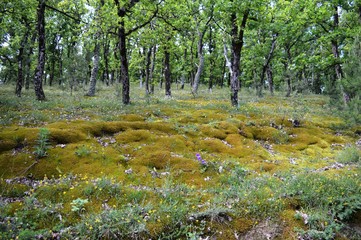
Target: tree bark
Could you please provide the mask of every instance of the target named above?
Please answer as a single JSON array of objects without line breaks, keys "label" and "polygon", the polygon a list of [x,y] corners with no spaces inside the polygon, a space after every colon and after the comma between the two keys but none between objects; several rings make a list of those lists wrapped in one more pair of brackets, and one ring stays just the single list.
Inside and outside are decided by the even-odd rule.
[{"label": "tree bark", "polygon": [[224,60],[222,70],[222,74],[219,85],[220,85],[221,89],[222,88],[224,87],[224,82],[226,71],[226,60]]},{"label": "tree bark", "polygon": [[[342,69],[341,65],[339,61],[340,58],[339,53],[338,43],[336,39],[334,39],[331,41],[332,47],[332,52],[334,57],[336,61],[335,66],[335,72],[338,79],[342,79],[343,75]],[[338,8],[336,7],[334,8],[335,12],[333,18],[334,22],[334,26],[333,26],[335,29],[338,28],[339,22]]]},{"label": "tree bark", "polygon": [[[100,45],[98,41],[98,40],[94,40],[96,41],[94,50],[93,63],[93,67],[91,73],[90,82],[90,86],[87,94],[85,95],[88,96],[95,96],[96,86],[97,79],[99,67],[100,49]],[[98,38],[99,34],[97,33],[95,37],[95,39],[97,39]]]},{"label": "tree bark", "polygon": [[268,64],[266,71],[267,77],[268,83],[269,81],[269,87],[270,93],[273,97],[274,93],[274,89],[273,74],[271,64]]},{"label": "tree bark", "polygon": [[105,76],[105,82],[108,87],[109,85],[110,81],[109,74],[110,76],[109,65],[109,60],[108,55],[109,57],[110,40],[109,42],[107,35],[105,39],[104,52],[104,62],[105,68],[104,72]]},{"label": "tree bark", "polygon": [[215,56],[213,54],[215,46],[215,41],[213,39],[212,32],[213,34],[212,27],[210,27],[209,40],[209,48],[210,64],[209,77],[208,88],[209,92],[211,92],[213,88],[213,84],[214,76],[213,74],[216,61],[215,60]]},{"label": "tree bark", "polygon": [[238,92],[240,88],[239,78],[240,72],[240,65],[241,53],[244,41],[243,40],[244,33],[249,13],[249,12],[248,8],[243,14],[243,16],[240,28],[238,26],[236,13],[232,13],[231,15],[232,29],[232,44],[231,42],[232,47],[231,66],[232,70],[231,75],[230,86],[231,84],[231,102],[232,106],[238,106]]},{"label": "tree bark", "polygon": [[185,77],[186,71],[186,64],[185,64],[187,61],[187,48],[185,48],[184,51],[183,60],[184,58],[184,63],[182,65],[181,81],[181,87],[179,88],[183,90],[184,89],[186,76]]},{"label": "tree bark", "polygon": [[36,70],[34,81],[34,87],[37,100],[42,101],[40,100],[45,100],[45,94],[43,90],[42,82],[44,73],[45,61],[46,48],[45,37],[45,0],[39,0],[38,3],[37,15],[38,41],[39,45],[38,50],[38,64]]},{"label": "tree bark", "polygon": [[197,94],[198,89],[200,81],[200,78],[203,71],[204,65],[203,46],[203,39],[206,32],[208,28],[209,24],[213,17],[213,5],[212,7],[212,11],[208,20],[204,26],[204,27],[201,31],[200,29],[199,22],[197,25],[197,31],[199,39],[198,40],[197,50],[198,56],[199,61],[196,74],[194,80],[192,90],[192,94],[195,95]]},{"label": "tree bark", "polygon": [[151,63],[149,79],[150,83],[150,93],[153,94],[154,94],[154,76],[153,78],[155,67],[156,56],[156,52],[157,48],[156,45],[154,46],[153,47],[151,59]]},{"label": "tree bark", "polygon": [[205,29],[202,33],[198,29],[198,35],[199,37],[197,49],[199,62],[196,74],[194,78],[192,89],[192,94],[195,95],[197,94],[199,84],[201,75],[204,67],[204,63],[203,48],[203,37],[205,33]]},{"label": "tree bark", "polygon": [[[118,27],[118,43],[120,63],[120,80],[122,84],[122,101],[124,105],[126,105],[130,104],[130,88],[128,64],[127,55],[126,39],[125,24],[124,19],[126,15],[127,11],[127,9],[119,3],[119,0],[114,0],[117,7],[117,14],[119,18]],[[136,4],[139,0],[131,0],[129,4],[128,8],[130,8]]]},{"label": "tree bark", "polygon": [[[168,48],[169,47],[165,47],[164,56],[164,70],[165,88],[165,94],[166,98],[171,98],[171,77],[170,60],[170,54]],[[170,40],[169,36],[168,38],[168,42]]]},{"label": "tree bark", "polygon": [[274,51],[276,46],[276,39],[275,36],[272,40],[271,47],[269,52],[266,58],[262,68],[260,80],[259,84],[257,87],[257,94],[260,98],[261,97],[263,96],[264,78],[268,67],[273,56]]},{"label": "tree bark", "polygon": [[[333,55],[335,59],[335,66],[334,64],[336,80],[332,82],[332,88],[336,90],[336,83],[337,79],[340,83],[340,89],[341,91],[344,104],[347,105],[348,101],[349,101],[349,97],[345,91],[344,92],[343,86],[341,81],[343,77],[343,73],[342,68],[340,61],[339,44],[338,46],[337,38],[336,40],[335,38],[331,40],[332,50]],[[338,7],[336,6],[334,7],[333,24],[333,30],[336,30],[339,26],[339,20]]]},{"label": "tree bark", "polygon": [[31,55],[33,55],[33,48],[37,35],[35,30],[34,32],[31,39],[30,45],[27,56],[26,63],[26,73],[25,84],[25,88],[27,91],[30,87],[31,75]]},{"label": "tree bark", "polygon": [[27,44],[29,32],[28,30],[28,26],[26,26],[27,28],[25,31],[23,38],[20,45],[18,57],[17,56],[18,64],[18,74],[16,88],[16,92],[15,90],[16,96],[21,97],[21,93],[24,82],[24,77],[23,73],[24,65],[24,53],[25,45]]},{"label": "tree bark", "polygon": [[284,64],[286,76],[287,86],[287,90],[286,97],[290,97],[291,95],[292,90],[291,81],[291,74],[289,68],[289,67],[291,64],[292,57],[291,56],[290,47],[286,47],[287,56],[287,60]]},{"label": "tree bark", "polygon": [[145,68],[146,66],[145,73],[146,77],[145,82],[145,91],[146,95],[149,95],[150,93],[149,83],[150,73],[151,57],[153,49],[153,45],[151,48],[150,46],[146,54],[146,61]]},{"label": "tree bark", "polygon": [[[127,55],[126,42],[126,38],[124,26],[124,22],[122,19],[118,30],[119,48],[120,53],[121,73],[122,93],[122,100],[123,104],[127,105],[130,104],[130,85],[129,81],[128,64]],[[124,14],[120,14],[122,18],[125,16],[125,11]],[[119,15],[119,10],[118,13]]]}]

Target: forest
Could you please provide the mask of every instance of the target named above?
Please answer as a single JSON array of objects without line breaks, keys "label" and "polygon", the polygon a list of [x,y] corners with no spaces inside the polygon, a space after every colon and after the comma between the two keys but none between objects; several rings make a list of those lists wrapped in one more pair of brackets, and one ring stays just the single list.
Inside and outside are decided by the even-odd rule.
[{"label": "forest", "polygon": [[0,239],[303,239],[361,239],[361,1],[329,0],[115,0],[1,0],[0,5]]}]

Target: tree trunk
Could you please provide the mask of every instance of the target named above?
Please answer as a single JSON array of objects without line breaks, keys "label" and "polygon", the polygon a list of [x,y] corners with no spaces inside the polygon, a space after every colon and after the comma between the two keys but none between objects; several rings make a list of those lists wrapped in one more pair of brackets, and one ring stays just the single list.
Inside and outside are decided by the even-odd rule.
[{"label": "tree trunk", "polygon": [[257,95],[260,97],[264,96],[263,95],[263,91],[262,93],[264,86],[264,78],[269,65],[271,60],[273,56],[274,51],[276,46],[276,38],[273,38],[272,41],[271,47],[267,57],[266,58],[262,68],[260,80],[259,85],[257,83]]},{"label": "tree trunk", "polygon": [[127,56],[126,43],[126,38],[124,28],[124,21],[122,21],[121,26],[119,29],[118,35],[119,39],[120,58],[121,68],[121,73],[122,93],[122,100],[124,105],[130,104],[130,85],[129,81],[128,64]]},{"label": "tree trunk", "polygon": [[[339,47],[338,44],[337,39],[332,39],[331,42],[332,48],[332,52],[335,59],[335,66],[334,64],[335,70],[335,75],[336,77],[335,82],[332,83],[332,87],[335,88],[336,88],[336,83],[337,79],[340,83],[340,89],[343,96],[342,95],[344,103],[346,106],[349,100],[349,97],[345,91],[344,92],[343,86],[341,81],[343,77],[343,73],[340,61]],[[339,26],[339,22],[338,7],[336,6],[334,7],[333,24],[333,29],[336,30]]]},{"label": "tree trunk", "polygon": [[209,92],[211,92],[213,87],[213,83],[214,77],[213,72],[214,74],[215,63],[216,63],[214,54],[213,54],[215,46],[215,42],[213,39],[213,31],[212,27],[210,27],[209,40],[209,48],[210,64],[209,77],[208,88]]},{"label": "tree trunk", "polygon": [[197,50],[198,56],[199,61],[196,74],[194,80],[192,90],[192,94],[195,95],[197,94],[198,89],[200,81],[200,78],[203,71],[204,65],[203,46],[203,38],[208,28],[208,26],[210,22],[213,17],[213,5],[212,7],[212,11],[210,16],[202,31],[200,29],[199,24],[197,24],[197,31],[199,39],[198,40]]},{"label": "tree trunk", "polygon": [[[123,104],[127,105],[130,104],[130,87],[129,76],[128,65],[127,54],[126,39],[125,24],[124,19],[126,15],[127,11],[118,0],[114,0],[115,3],[117,7],[117,14],[119,18],[118,27],[118,43],[120,63],[120,80],[122,84],[122,100]],[[132,0],[130,6],[127,6],[130,8],[140,0]]]},{"label": "tree trunk", "polygon": [[109,53],[109,48],[110,43],[107,37],[108,36],[106,36],[104,48],[104,64],[105,69],[104,71],[105,79],[104,79],[107,86],[109,86],[110,81],[109,74],[110,76],[109,65],[109,57],[108,59]]},{"label": "tree trunk", "polygon": [[154,94],[154,76],[153,78],[155,67],[156,56],[156,52],[157,48],[156,45],[154,46],[153,47],[151,59],[150,76],[149,75],[150,87],[150,93],[153,94]]},{"label": "tree trunk", "polygon": [[61,49],[63,48],[59,49],[59,76],[58,83],[60,87],[63,81],[63,56],[62,58],[63,54],[63,49]]},{"label": "tree trunk", "polygon": [[221,89],[222,88],[224,87],[224,82],[226,71],[226,60],[224,60],[222,70],[222,74],[219,85],[220,85]]},{"label": "tree trunk", "polygon": [[150,93],[149,83],[150,75],[151,56],[152,55],[153,47],[154,46],[150,47],[149,48],[146,55],[146,69],[145,76],[146,74],[145,85],[145,91],[146,95],[149,95]]},{"label": "tree trunk", "polygon": [[266,70],[267,75],[267,79],[269,84],[269,86],[270,93],[273,97],[274,93],[274,89],[273,74],[272,69],[270,64],[269,63]]},{"label": "tree trunk", "polygon": [[116,75],[115,70],[111,70],[110,75],[110,84],[113,85],[115,81],[115,73]]},{"label": "tree trunk", "polygon": [[129,77],[128,66],[127,53],[126,40],[125,25],[124,18],[126,14],[126,10],[122,7],[118,0],[115,0],[117,7],[117,14],[120,20],[119,19],[118,34],[118,46],[119,50],[120,66],[120,79],[122,86],[122,103],[126,105],[130,104],[130,88]]},{"label": "tree trunk", "polygon": [[[167,46],[164,52],[164,70],[165,88],[165,94],[166,98],[171,98],[171,77],[170,60],[170,54],[168,48]],[[169,36],[168,38],[168,42],[170,40]]]},{"label": "tree trunk", "polygon": [[199,84],[201,75],[204,67],[204,63],[203,48],[203,38],[205,31],[201,32],[198,29],[198,37],[199,35],[198,45],[197,49],[199,61],[197,70],[196,74],[194,78],[192,89],[192,94],[195,95],[197,94]]},{"label": "tree trunk", "polygon": [[319,72],[317,72],[312,84],[313,88],[315,94],[320,94],[322,93],[321,89],[322,85],[321,78],[319,77],[321,77]]},{"label": "tree trunk", "polygon": [[213,71],[215,66],[215,62],[213,58],[212,57],[211,55],[210,65],[209,76],[208,88],[209,92],[211,92],[213,88],[213,78],[214,80]]},{"label": "tree trunk", "polygon": [[52,85],[54,79],[55,73],[55,56],[53,55],[52,59],[50,65],[51,63],[50,69],[51,67],[50,71],[49,84],[49,86],[53,86]]},{"label": "tree trunk", "polygon": [[16,87],[16,91],[15,92],[18,97],[21,97],[21,93],[24,82],[23,70],[24,68],[24,52],[26,43],[27,45],[29,32],[28,29],[30,27],[26,26],[27,28],[24,35],[20,45],[18,57],[17,56],[18,64],[18,75]]},{"label": "tree trunk", "polygon": [[[97,39],[96,41],[94,50],[93,63],[93,67],[91,73],[90,82],[90,86],[87,94],[85,95],[88,96],[95,96],[96,86],[97,79],[99,67],[100,49],[100,45]],[[95,37],[96,40],[99,36],[99,33],[97,33]]]},{"label": "tree trunk", "polygon": [[236,14],[234,13],[231,14],[232,30],[232,44],[231,42],[232,48],[231,67],[232,69],[230,82],[231,88],[231,102],[232,106],[238,106],[238,92],[240,88],[239,78],[240,70],[240,65],[241,53],[244,41],[243,40],[244,33],[249,13],[248,9],[244,12],[240,28],[238,26]]},{"label": "tree trunk", "polygon": [[287,60],[284,64],[286,76],[287,84],[287,90],[286,97],[290,97],[292,91],[291,80],[291,74],[289,68],[289,67],[291,64],[291,56],[290,47],[286,47],[287,56]]},{"label": "tree trunk", "polygon": [[25,84],[25,88],[27,91],[30,87],[31,75],[31,55],[33,55],[33,48],[37,35],[35,30],[32,36],[29,49],[27,54],[26,61],[26,73]]},{"label": "tree trunk", "polygon": [[44,73],[45,61],[46,48],[45,41],[45,0],[39,0],[37,13],[38,17],[37,21],[38,33],[38,40],[39,44],[38,53],[38,64],[36,70],[34,81],[34,87],[37,100],[45,100],[45,94],[43,90],[42,83]]},{"label": "tree trunk", "polygon": [[[342,79],[343,75],[342,69],[341,65],[339,61],[340,57],[339,54],[338,43],[336,39],[334,39],[331,41],[332,47],[332,52],[334,57],[336,61],[335,66],[335,72],[338,79]],[[335,7],[334,22],[334,28],[337,28],[339,24],[339,20],[338,11],[337,7]]]}]

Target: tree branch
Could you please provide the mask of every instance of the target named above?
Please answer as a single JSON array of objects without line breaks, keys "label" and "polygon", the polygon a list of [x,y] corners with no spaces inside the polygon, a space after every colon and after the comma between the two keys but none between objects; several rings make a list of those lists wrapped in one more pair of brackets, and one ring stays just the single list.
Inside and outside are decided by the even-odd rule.
[{"label": "tree branch", "polygon": [[[157,4],[156,7],[156,9],[152,16],[145,22],[143,24],[139,25],[125,33],[126,37],[127,36],[141,28],[142,28],[150,23],[157,15],[159,10],[158,5],[160,4]],[[138,0],[134,0],[135,4],[137,1]]]},{"label": "tree branch", "polygon": [[50,6],[46,4],[45,6],[50,9],[59,13],[66,16],[67,17],[72,19],[77,22],[80,22],[87,23],[78,18],[76,18],[65,12],[54,7]]},{"label": "tree branch", "polygon": [[182,30],[176,27],[166,19],[162,16],[158,16],[158,18],[162,20],[174,30],[180,32],[182,32]]}]

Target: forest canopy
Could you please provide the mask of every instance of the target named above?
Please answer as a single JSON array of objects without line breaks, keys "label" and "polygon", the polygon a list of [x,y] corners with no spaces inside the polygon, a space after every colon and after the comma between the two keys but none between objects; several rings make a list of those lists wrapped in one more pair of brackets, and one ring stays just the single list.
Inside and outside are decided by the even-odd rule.
[{"label": "forest canopy", "polygon": [[166,97],[172,97],[171,87],[175,82],[183,89],[185,84],[191,85],[191,94],[196,95],[200,84],[206,84],[209,90],[215,87],[230,87],[231,105],[238,106],[240,87],[255,89],[258,96],[262,97],[266,91],[273,95],[274,90],[281,91],[288,97],[294,92],[302,93],[328,94],[335,103],[339,103],[341,107],[357,105],[360,100],[360,41],[361,1],[277,0],[263,1],[188,0],[141,0],[78,0],[74,1],[60,0],[6,0],[0,2],[0,83],[5,84],[15,84],[15,94],[21,98],[21,92],[34,86],[37,100],[45,100],[43,85],[56,86],[73,92],[82,89],[90,96],[96,95],[96,83],[101,82],[107,85],[114,85],[114,89],[122,92],[122,104],[130,104],[130,83],[139,83],[147,95],[155,93],[155,86],[164,87]]}]

